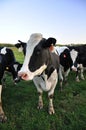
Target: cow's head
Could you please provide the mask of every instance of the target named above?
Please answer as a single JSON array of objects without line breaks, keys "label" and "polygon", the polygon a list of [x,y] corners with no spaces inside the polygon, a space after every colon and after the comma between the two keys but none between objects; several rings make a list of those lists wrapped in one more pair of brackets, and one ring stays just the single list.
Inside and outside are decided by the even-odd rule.
[{"label": "cow's head", "polygon": [[22,67],[18,74],[19,74],[20,77],[25,80],[32,80],[34,76],[39,75],[46,69],[50,59],[49,60],[50,54],[49,46],[50,48],[51,44],[55,44],[56,43],[56,39],[52,38],[44,39],[41,34],[37,33],[31,35],[29,40],[27,44],[25,59]]},{"label": "cow's head", "polygon": [[77,71],[78,64],[77,59],[78,61],[78,52],[74,49],[73,48],[70,52],[70,53],[73,63],[72,67],[71,67],[73,71]]},{"label": "cow's head", "polygon": [[19,49],[18,50],[19,52],[23,52],[25,56],[26,52],[26,42],[23,42],[20,40],[17,41],[19,42],[15,44],[15,47]]},{"label": "cow's head", "polygon": [[15,84],[20,81],[20,77],[18,76],[18,72],[21,68],[22,66],[23,65],[18,62],[14,62],[8,66],[6,66],[6,71],[10,72],[12,74],[13,80]]},{"label": "cow's head", "polygon": [[64,71],[67,71],[67,69],[72,67],[73,63],[72,59],[70,55],[70,50],[67,48],[63,49],[65,50],[60,54],[60,62],[63,67],[64,65]]}]

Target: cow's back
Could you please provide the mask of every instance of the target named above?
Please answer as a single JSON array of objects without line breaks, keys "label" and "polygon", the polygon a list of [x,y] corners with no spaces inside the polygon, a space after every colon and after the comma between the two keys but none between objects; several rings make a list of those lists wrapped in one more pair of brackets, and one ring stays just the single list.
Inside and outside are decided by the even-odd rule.
[{"label": "cow's back", "polygon": [[15,58],[13,51],[9,48],[7,48],[5,49],[5,53],[1,50],[5,48],[3,47],[1,47],[0,50],[0,54],[2,58],[1,57],[2,61],[1,63],[7,66],[8,65],[9,65],[16,61]]}]

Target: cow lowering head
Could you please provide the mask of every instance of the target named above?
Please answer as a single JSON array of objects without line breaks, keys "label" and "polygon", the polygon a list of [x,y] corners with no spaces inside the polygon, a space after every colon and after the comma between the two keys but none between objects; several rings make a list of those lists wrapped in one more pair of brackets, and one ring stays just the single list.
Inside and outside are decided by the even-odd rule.
[{"label": "cow lowering head", "polygon": [[6,67],[6,71],[10,72],[12,74],[13,80],[15,84],[20,81],[20,77],[18,76],[18,72],[21,68],[22,66],[23,65],[18,62],[15,62]]},{"label": "cow lowering head", "polygon": [[14,82],[17,82],[19,80],[18,76],[18,72],[20,69],[22,65],[18,62],[16,61],[15,56],[13,52],[10,48],[5,47],[1,47],[3,48],[0,48],[0,65],[1,79],[4,73],[4,71],[7,71],[11,73],[13,77]]},{"label": "cow lowering head", "polygon": [[21,67],[21,64],[15,61],[15,57],[13,51],[11,49],[4,47],[0,47],[0,122],[4,122],[8,119],[7,118],[4,113],[2,106],[1,93],[2,95],[2,88],[3,82],[2,84],[3,80],[4,72],[7,71],[11,73],[13,77],[13,79],[15,83],[19,81],[18,75],[18,71]]},{"label": "cow lowering head", "polygon": [[42,34],[36,33],[31,35],[29,40],[27,44],[25,59],[22,67],[18,74],[19,74],[20,77],[25,80],[31,80],[35,77],[33,76],[39,75],[46,69],[48,64],[49,64],[50,61],[49,56],[50,58],[50,53],[49,46],[50,48],[51,44],[55,44],[56,43],[56,39],[52,38],[44,39],[42,36]]},{"label": "cow lowering head", "polygon": [[64,71],[66,71],[70,68],[72,68],[70,67],[74,64],[73,63],[72,59],[70,55],[70,50],[67,48],[63,49],[65,50],[60,54],[60,64],[64,67]]}]

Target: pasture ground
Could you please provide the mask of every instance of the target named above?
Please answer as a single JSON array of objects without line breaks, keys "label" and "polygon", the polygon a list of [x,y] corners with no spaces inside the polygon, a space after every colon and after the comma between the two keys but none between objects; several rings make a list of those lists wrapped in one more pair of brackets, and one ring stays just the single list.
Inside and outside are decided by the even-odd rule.
[{"label": "pasture ground", "polygon": [[[11,75],[7,74],[6,77],[6,83],[5,81],[6,87],[3,87],[2,100],[3,104],[3,108],[8,119],[6,123],[0,123],[0,130],[86,130],[86,80],[79,83],[75,82],[75,73],[73,72],[72,71],[69,75],[68,80],[68,84],[65,86],[63,86],[63,92],[60,92],[59,89],[59,82],[55,90],[54,100],[55,114],[56,115],[49,115],[48,112],[48,100],[47,93],[44,92],[43,97],[44,104],[44,108],[42,110],[38,110],[37,107],[38,99],[38,95],[35,87],[32,81],[23,81],[23,80],[16,85],[14,85],[12,79]],[[14,48],[12,47],[16,57],[16,59],[22,63],[24,58],[22,53],[19,53],[16,48]],[[86,71],[85,73],[85,80],[86,78]]]}]

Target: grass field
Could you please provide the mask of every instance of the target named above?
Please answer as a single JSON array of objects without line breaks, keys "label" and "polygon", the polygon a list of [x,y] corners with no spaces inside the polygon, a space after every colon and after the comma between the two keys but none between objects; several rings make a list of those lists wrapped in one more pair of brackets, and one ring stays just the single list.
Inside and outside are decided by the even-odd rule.
[{"label": "grass field", "polygon": [[[42,110],[38,110],[37,107],[38,99],[38,95],[35,87],[32,81],[23,81],[23,80],[16,85],[13,84],[12,77],[9,75],[7,75],[6,83],[6,87],[3,88],[2,99],[3,104],[3,108],[8,119],[6,123],[0,123],[0,130],[86,130],[86,80],[79,83],[75,82],[75,75],[72,71],[69,75],[68,84],[65,86],[64,86],[62,94],[59,90],[59,83],[58,83],[56,88],[55,91],[54,99],[55,115],[49,115],[48,112],[48,100],[47,93],[44,93],[43,98],[44,103],[44,107]],[[16,48],[13,48],[14,54],[15,52],[16,59],[22,63],[24,58],[22,53],[19,53]],[[85,80],[86,78],[86,71],[85,73]]]}]

